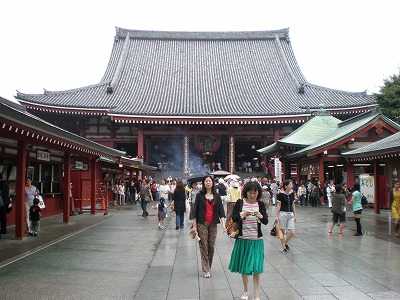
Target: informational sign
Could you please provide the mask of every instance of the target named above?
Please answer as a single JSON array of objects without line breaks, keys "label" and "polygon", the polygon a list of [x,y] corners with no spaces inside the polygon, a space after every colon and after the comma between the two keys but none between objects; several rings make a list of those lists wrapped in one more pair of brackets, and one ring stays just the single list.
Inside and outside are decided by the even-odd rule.
[{"label": "informational sign", "polygon": [[83,162],[79,161],[75,161],[75,169],[81,169],[82,171],[83,167]]},{"label": "informational sign", "polygon": [[50,161],[50,152],[39,150],[37,150],[37,160],[48,161]]},{"label": "informational sign", "polygon": [[282,166],[280,161],[279,158],[275,158],[274,161],[274,167],[275,177],[277,181],[282,182]]},{"label": "informational sign", "polygon": [[373,175],[365,174],[361,174],[359,175],[360,181],[361,193],[363,193],[367,198],[369,203],[374,203],[374,197],[375,199],[374,190],[374,177]]}]

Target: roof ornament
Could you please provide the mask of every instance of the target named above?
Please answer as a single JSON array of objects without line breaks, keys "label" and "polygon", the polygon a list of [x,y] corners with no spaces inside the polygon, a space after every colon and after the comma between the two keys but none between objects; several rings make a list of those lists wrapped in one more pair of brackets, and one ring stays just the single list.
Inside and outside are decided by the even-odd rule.
[{"label": "roof ornament", "polygon": [[108,85],[106,89],[106,92],[109,94],[113,93],[113,89],[111,85]]},{"label": "roof ornament", "polygon": [[299,88],[298,89],[298,93],[303,94],[304,94],[305,90],[305,85],[304,84],[300,84]]},{"label": "roof ornament", "polygon": [[328,112],[325,108],[325,105],[321,103],[321,104],[318,105],[318,109],[315,113],[315,116],[330,116],[329,110]]}]

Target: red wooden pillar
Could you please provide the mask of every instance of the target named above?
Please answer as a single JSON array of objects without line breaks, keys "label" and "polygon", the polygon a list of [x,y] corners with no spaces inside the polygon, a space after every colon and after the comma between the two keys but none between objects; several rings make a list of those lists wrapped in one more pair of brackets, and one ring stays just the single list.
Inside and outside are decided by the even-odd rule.
[{"label": "red wooden pillar", "polygon": [[301,177],[301,164],[299,163],[297,163],[296,166],[297,178],[296,176],[297,180],[296,178],[297,181],[297,184],[300,185]]},{"label": "red wooden pillar", "polygon": [[70,213],[71,209],[70,204],[70,192],[71,174],[70,169],[71,159],[70,154],[69,152],[65,152],[64,157],[64,170],[63,191],[64,189],[63,198],[63,222],[68,223],[70,220]]},{"label": "red wooden pillar", "polygon": [[16,221],[15,222],[15,237],[18,239],[22,239],[25,235],[24,231],[25,231],[24,217],[25,215],[25,192],[26,170],[26,157],[27,159],[26,142],[24,141],[18,141],[17,152],[17,172],[16,189],[15,212]]},{"label": "red wooden pillar", "polygon": [[92,160],[91,179],[91,214],[93,214],[93,216],[96,212],[96,187],[97,163],[97,158],[93,156]]},{"label": "red wooden pillar", "polygon": [[355,179],[354,167],[352,163],[348,162],[349,163],[346,163],[347,181],[347,186],[352,188],[354,187]]},{"label": "red wooden pillar", "polygon": [[279,128],[275,128],[274,133],[274,142],[277,142],[280,138],[279,132]]},{"label": "red wooden pillar", "polygon": [[[324,179],[325,181],[324,166],[324,159],[322,158],[320,158],[319,163],[319,175],[318,175],[321,186],[320,186],[322,189],[324,195],[325,193],[325,184]],[[322,195],[322,201],[320,196],[319,198],[321,203],[324,203],[324,198]]]},{"label": "red wooden pillar", "polygon": [[374,158],[373,163],[374,171],[373,169],[374,175],[374,193],[375,197],[374,202],[374,210],[376,214],[380,214],[381,200],[379,196],[380,184],[379,167],[378,160]]},{"label": "red wooden pillar", "polygon": [[143,129],[139,129],[138,132],[138,159],[143,158],[144,154],[144,140]]}]

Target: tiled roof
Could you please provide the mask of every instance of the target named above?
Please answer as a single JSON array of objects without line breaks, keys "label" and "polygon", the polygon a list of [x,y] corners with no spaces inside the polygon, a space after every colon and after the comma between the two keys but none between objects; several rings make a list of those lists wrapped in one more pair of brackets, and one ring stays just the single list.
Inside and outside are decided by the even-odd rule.
[{"label": "tiled roof", "polygon": [[400,155],[400,132],[399,132],[381,140],[357,149],[343,153],[342,155],[349,158],[362,157],[369,157],[378,155],[396,154]]},{"label": "tiled roof", "polygon": [[374,122],[375,120],[380,119],[395,129],[400,131],[400,125],[397,124],[383,115],[381,113],[379,109],[375,109],[375,110],[368,112],[362,114],[347,120],[339,122],[337,126],[333,127],[331,132],[326,134],[321,138],[317,140],[313,143],[306,147],[287,156],[290,157],[296,157],[300,156],[305,155],[311,152],[320,151],[326,147],[351,136],[357,132],[368,126]]},{"label": "tiled roof", "polygon": [[97,143],[75,134],[69,132],[35,116],[26,111],[25,107],[24,107],[19,104],[0,97],[0,125],[15,134],[16,139],[27,139],[27,137],[33,137],[43,144],[54,144],[54,146],[62,145],[66,151],[73,153],[82,153],[82,152],[96,156],[100,156],[102,155],[109,158],[119,158],[127,153]]},{"label": "tiled roof", "polygon": [[275,143],[268,146],[257,151],[263,154],[273,153],[279,151],[279,146],[292,147],[303,148],[311,145],[320,139],[326,136],[336,129],[341,120],[338,119],[332,116],[321,107],[320,109],[313,118],[312,118],[300,127],[288,135],[284,137]]},{"label": "tiled roof", "polygon": [[46,91],[42,94],[27,94],[18,92],[16,97],[23,104],[50,109],[54,107],[58,109],[108,110],[108,114],[118,117],[134,118],[140,116],[208,116],[213,117],[258,116],[262,119],[287,115],[307,114],[321,103],[325,104],[326,109],[361,110],[375,105],[374,98],[364,92],[354,93],[331,89],[311,84],[304,77],[297,63],[289,38],[288,29],[252,32],[173,32],[139,31],[118,28],[109,62],[101,82],[90,86],[70,90],[55,92]]},{"label": "tiled roof", "polygon": [[368,126],[378,119],[380,119],[393,128],[400,131],[400,126],[380,113],[379,109],[376,109],[364,113],[344,121],[342,121],[332,116],[321,107],[314,117],[300,127],[289,135],[266,147],[258,150],[257,151],[264,154],[280,152],[280,147],[299,148],[301,149],[285,155],[286,157],[293,158],[306,155],[309,153],[323,149],[333,144],[346,138]]}]

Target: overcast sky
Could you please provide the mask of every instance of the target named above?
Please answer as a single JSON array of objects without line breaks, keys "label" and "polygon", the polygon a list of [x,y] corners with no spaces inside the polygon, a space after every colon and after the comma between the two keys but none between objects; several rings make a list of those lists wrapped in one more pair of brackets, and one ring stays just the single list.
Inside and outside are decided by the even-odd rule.
[{"label": "overcast sky", "polygon": [[72,89],[98,83],[103,76],[110,56],[116,27],[141,30],[186,31],[254,31],[290,28],[289,34],[296,58],[305,77],[311,83],[331,88],[354,92],[366,91],[370,93],[379,91],[384,79],[399,73],[400,59],[400,0],[247,0],[243,1],[233,0],[100,0],[0,0],[0,96],[13,100],[17,90],[24,93],[43,93],[43,89],[54,91]]}]

